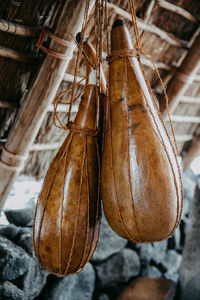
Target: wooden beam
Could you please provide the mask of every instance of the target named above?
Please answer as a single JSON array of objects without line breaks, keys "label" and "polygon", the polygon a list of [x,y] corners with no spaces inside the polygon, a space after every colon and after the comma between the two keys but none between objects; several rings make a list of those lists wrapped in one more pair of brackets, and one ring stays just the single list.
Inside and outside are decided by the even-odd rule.
[{"label": "wooden beam", "polygon": [[31,146],[30,152],[31,151],[46,151],[59,149],[59,147],[60,147],[62,143],[58,142],[53,142],[55,143],[48,144],[40,143],[42,144],[36,143]]},{"label": "wooden beam", "polygon": [[194,80],[196,81],[200,81],[200,75],[196,74],[198,75],[196,75]]},{"label": "wooden beam", "polygon": [[192,116],[176,115],[171,115],[171,119],[173,122],[188,123],[195,123],[199,124],[200,122],[200,116]]},{"label": "wooden beam", "polygon": [[[179,142],[184,142],[192,140],[193,136],[194,135],[188,134],[184,134],[182,135],[175,135],[176,141]],[[173,139],[173,137],[171,136],[172,141]]]},{"label": "wooden beam", "polygon": [[188,20],[192,22],[197,22],[197,20],[192,14],[181,7],[164,0],[157,0],[158,5],[163,8],[167,10],[177,14]]},{"label": "wooden beam", "polygon": [[[187,54],[184,59],[179,69],[175,71],[174,75],[170,81],[167,88],[167,92],[169,99],[169,111],[172,115],[173,114],[181,98],[185,93],[188,88],[194,79],[200,67],[200,34],[199,34],[196,39],[191,49]],[[165,98],[163,95],[160,100],[160,110],[162,114],[164,119],[168,118],[167,117],[167,112],[165,102]]]},{"label": "wooden beam", "polygon": [[200,259],[199,261],[200,253],[200,185],[197,184],[194,196],[194,199],[189,200],[189,221],[186,215],[185,209],[183,216],[185,220],[184,224],[186,225],[186,236],[183,251],[182,261],[179,273],[179,299],[184,300],[199,300],[200,290],[200,271],[199,273],[200,265]]},{"label": "wooden beam", "polygon": [[183,166],[183,171],[186,171],[190,166],[192,162],[195,158],[197,156],[200,154],[200,136],[196,137],[194,137],[191,145],[187,153],[183,158],[182,160]]},{"label": "wooden beam", "polygon": [[[69,73],[65,73],[64,78],[63,76],[63,81],[65,81],[73,83],[74,80],[74,76],[73,75]],[[81,81],[80,84],[80,85],[84,85],[85,84],[85,80],[82,80],[83,78],[79,76],[76,77],[76,82]]]},{"label": "wooden beam", "polygon": [[26,36],[33,37],[39,34],[39,32],[40,28],[36,27],[26,26],[10,22],[6,21],[7,20],[0,19],[0,31],[2,31],[8,33],[15,34],[13,35]]},{"label": "wooden beam", "polygon": [[[188,48],[188,42],[181,40],[170,33],[171,34],[168,33],[156,26],[155,25],[146,23],[139,18],[137,18],[137,22],[139,29],[152,33],[160,37],[160,38],[168,43],[173,46],[181,48]],[[116,14],[120,15],[120,16],[128,21],[132,22],[132,18],[130,13],[129,13],[125,10],[109,2],[108,1],[107,5],[109,9],[113,9],[114,10]]]},{"label": "wooden beam", "polygon": [[0,100],[0,108],[19,108],[19,105],[15,103],[9,102],[4,100]]},{"label": "wooden beam", "polygon": [[[69,110],[69,104],[58,104],[57,109],[56,111],[58,112],[62,112],[67,113]],[[78,105],[74,104],[76,105],[72,105],[71,112],[72,113],[77,113],[78,111]],[[51,104],[48,110],[50,112],[54,112],[54,106]]]},{"label": "wooden beam", "polygon": [[180,102],[191,104],[200,104],[200,97],[187,96],[183,96],[180,98]]},{"label": "wooden beam", "polygon": [[38,62],[38,56],[36,55],[23,53],[6,47],[1,46],[0,49],[0,56],[3,57],[12,59],[18,61],[27,63],[36,64],[34,63]]},{"label": "wooden beam", "polygon": [[[20,166],[23,166],[23,157],[28,154],[30,148],[33,143],[50,105],[55,97],[66,70],[69,62],[73,54],[75,43],[72,43],[72,40],[81,29],[85,10],[85,1],[73,0],[66,0],[55,31],[55,35],[71,43],[67,46],[64,46],[52,40],[49,47],[54,51],[65,55],[66,59],[62,60],[49,55],[47,55],[23,104],[20,110],[6,142],[5,147],[6,150],[2,150],[0,161],[0,210],[2,209],[11,188],[16,178],[20,171]],[[90,11],[94,4],[94,0],[90,1]]]}]

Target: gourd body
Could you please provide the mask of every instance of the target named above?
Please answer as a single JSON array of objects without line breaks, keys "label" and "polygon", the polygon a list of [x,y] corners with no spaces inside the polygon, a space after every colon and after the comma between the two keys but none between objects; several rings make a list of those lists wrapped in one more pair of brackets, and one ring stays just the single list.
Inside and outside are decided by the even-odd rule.
[{"label": "gourd body", "polygon": [[[99,182],[99,154],[97,136],[89,134],[90,131],[94,133],[99,128],[99,101],[96,97],[96,89],[95,85],[87,85],[84,92],[75,121],[76,130],[71,130],[69,134],[53,160],[46,175],[41,192],[38,199],[35,215],[33,240],[35,253],[42,266],[50,272],[62,276],[75,273],[80,272],[93,254],[98,240],[100,223]],[[86,132],[81,131],[82,127]]]},{"label": "gourd body", "polygon": [[[149,92],[142,74],[137,58],[133,57],[120,57],[114,59],[109,66],[109,96],[106,103],[101,182],[102,190],[102,196],[104,211],[108,222],[112,228],[118,235],[138,243],[159,241],[171,236],[177,226],[180,219],[182,206],[182,189],[179,166],[173,149],[159,116]],[[112,28],[111,43],[112,52],[133,49],[125,26],[122,24]]]}]

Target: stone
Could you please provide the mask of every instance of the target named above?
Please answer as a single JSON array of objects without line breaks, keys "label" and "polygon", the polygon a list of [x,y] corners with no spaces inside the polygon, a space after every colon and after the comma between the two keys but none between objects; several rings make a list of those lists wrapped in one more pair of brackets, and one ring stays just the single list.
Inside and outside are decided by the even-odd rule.
[{"label": "stone", "polygon": [[25,227],[33,219],[34,215],[34,206],[28,206],[23,208],[17,209],[10,209],[4,210],[6,216],[9,222],[17,226],[20,226]]},{"label": "stone", "polygon": [[143,269],[141,275],[142,277],[146,277],[155,278],[162,277],[162,274],[160,270],[154,266],[150,265],[147,265],[145,269]]},{"label": "stone", "polygon": [[100,264],[95,264],[95,268],[97,275],[97,286],[101,288],[106,288],[120,283],[127,282],[130,278],[138,275],[140,271],[140,262],[138,254],[134,251],[129,249],[123,249],[122,251],[116,254],[115,254],[107,260],[103,262]]},{"label": "stone", "polygon": [[191,208],[191,204],[194,197],[194,193],[197,182],[197,176],[193,173],[191,169],[190,168],[187,172],[183,173],[182,177],[183,187],[184,201],[182,217],[183,220],[187,219],[189,213]]},{"label": "stone", "polygon": [[13,242],[16,242],[17,239],[20,231],[20,228],[12,224],[7,224],[9,225],[0,225],[0,235],[2,235]]},{"label": "stone", "polygon": [[7,281],[14,281],[16,287],[23,291],[23,300],[31,300],[38,296],[45,285],[48,274],[46,271],[42,270],[35,258],[29,255],[20,247],[7,239],[6,237],[0,236],[0,282]]},{"label": "stone", "polygon": [[25,300],[25,296],[23,292],[23,291],[18,288],[13,284],[10,282],[6,281],[2,283],[0,283],[0,299],[5,300]]},{"label": "stone", "polygon": [[174,235],[170,238],[168,240],[168,249],[175,250],[180,250],[181,246],[181,235],[180,226],[178,226],[178,227],[175,231]]},{"label": "stone", "polygon": [[13,242],[21,247],[28,253],[31,255],[32,255],[33,251],[33,245],[32,232],[32,228],[27,227],[21,228],[16,226],[12,224],[8,224],[10,225],[0,225],[0,235],[2,235]]},{"label": "stone", "polygon": [[80,274],[78,274],[61,278],[54,276],[50,276],[46,285],[40,297],[40,299],[45,300],[66,300],[64,299],[77,300],[79,299],[84,300],[92,300],[93,293],[95,284],[95,272],[91,264],[89,263],[88,263]]},{"label": "stone", "polygon": [[33,253],[33,243],[32,232],[32,228],[24,227],[25,228],[21,228],[19,232],[18,239],[16,241],[17,245],[21,246],[28,254],[32,255]]},{"label": "stone", "polygon": [[48,272],[42,269],[36,259],[37,258],[31,258],[30,260],[28,272],[26,272],[20,280],[20,286],[22,289],[24,293],[25,297],[25,299],[30,300],[32,300],[39,296],[45,285],[47,280],[47,276],[50,274]]},{"label": "stone", "polygon": [[168,250],[166,254],[165,259],[162,264],[164,264],[163,265],[167,271],[165,274],[165,277],[174,281],[175,282],[179,281],[178,280],[178,274],[180,267],[182,259],[182,255],[181,255],[177,252],[174,250]]},{"label": "stone", "polygon": [[92,258],[92,262],[98,262],[102,261],[106,259],[110,256],[118,252],[124,248],[127,243],[127,240],[120,237],[114,232],[108,224],[104,215],[103,213],[102,217],[101,226],[100,237],[98,242],[97,247]]},{"label": "stone", "polygon": [[164,261],[167,249],[167,240],[165,240],[161,242],[157,242],[153,244],[153,253],[152,251],[153,255],[152,260],[157,264],[159,264],[163,262]]},{"label": "stone", "polygon": [[162,299],[168,300],[172,300],[174,299],[175,291],[175,284],[170,280],[163,278],[140,278],[135,280],[134,280],[127,289],[122,292],[117,299],[118,300],[164,300]]},{"label": "stone", "polygon": [[99,296],[98,299],[99,300],[110,300],[109,296],[107,294],[103,294]]},{"label": "stone", "polygon": [[13,280],[21,276],[26,272],[28,271],[29,267],[29,263],[30,259],[27,253],[20,247],[16,245],[3,236],[0,236],[0,280],[5,281],[9,280]]},{"label": "stone", "polygon": [[142,265],[143,265],[147,266],[145,265],[149,264],[150,261],[154,255],[154,249],[152,244],[148,243],[145,243],[140,245],[141,246],[140,251],[140,257]]},{"label": "stone", "polygon": [[183,254],[182,262],[180,270],[180,276],[179,280],[180,284],[180,296],[181,300],[188,300],[186,299],[199,300],[200,298],[200,240],[200,185],[197,185],[193,202],[192,201],[192,206],[189,218],[188,230],[187,232]]}]

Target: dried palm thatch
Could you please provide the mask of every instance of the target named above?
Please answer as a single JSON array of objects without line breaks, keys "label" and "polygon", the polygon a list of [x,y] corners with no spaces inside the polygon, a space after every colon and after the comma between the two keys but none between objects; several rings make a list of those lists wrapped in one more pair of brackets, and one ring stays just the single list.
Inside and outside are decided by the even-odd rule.
[{"label": "dried palm thatch", "polygon": [[[170,106],[179,152],[187,156],[188,142],[200,135],[200,23],[200,0],[192,0],[188,1],[178,0],[135,0],[139,28],[144,51],[151,56],[160,72],[162,78],[166,86],[177,92],[176,97],[174,92],[170,94]],[[43,65],[46,55],[36,47],[40,29],[47,26],[54,31],[59,23],[60,16],[67,1],[45,0],[41,1],[19,0],[8,0],[0,2],[0,113],[0,142],[5,143],[14,126],[14,122],[21,106],[26,104],[27,98],[38,74]],[[46,108],[43,120],[24,167],[23,172],[40,178],[44,176],[51,160],[66,136],[66,132],[53,126],[52,106]],[[108,2],[109,31],[114,20],[119,17],[124,19],[134,42],[134,37],[131,24],[131,18],[128,1],[114,0]],[[142,61],[153,89],[160,103],[164,115],[165,109],[163,102],[162,88],[154,70],[148,60],[143,58]],[[70,87],[73,77],[76,54],[76,49],[73,57],[66,65],[66,72],[62,79],[59,90]],[[89,41],[95,43],[94,15],[95,11],[93,7],[88,18],[86,34]],[[65,120],[66,116],[66,107],[58,106],[59,117]],[[79,77],[84,76],[84,71],[81,66]],[[73,116],[77,110],[77,104],[73,105]],[[50,39],[46,39],[44,46],[49,46]],[[106,72],[107,65],[103,61],[103,67]],[[57,32],[58,36],[63,36],[63,32]],[[169,123],[166,118],[166,125],[169,130]],[[75,10],[78,1],[74,1]],[[16,23],[22,27],[16,27]],[[200,150],[196,149],[195,154]],[[13,22],[8,24],[6,21]],[[104,61],[106,56],[104,52]]]}]

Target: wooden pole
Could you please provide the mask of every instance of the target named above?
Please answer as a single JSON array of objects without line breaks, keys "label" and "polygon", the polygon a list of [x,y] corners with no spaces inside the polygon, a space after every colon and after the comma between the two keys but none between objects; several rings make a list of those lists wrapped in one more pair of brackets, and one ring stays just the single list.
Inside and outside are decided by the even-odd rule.
[{"label": "wooden pole", "polygon": [[39,57],[36,55],[23,53],[12,49],[10,49],[6,47],[1,46],[0,49],[0,55],[1,57],[10,58],[17,61],[34,64],[39,62]]},{"label": "wooden pole", "polygon": [[182,262],[180,270],[179,280],[180,286],[180,298],[178,299],[185,300],[191,299],[194,300],[199,300],[200,290],[200,271],[199,273],[200,267],[200,259],[199,261],[200,253],[200,186],[197,184],[194,199],[192,202],[189,218],[189,221],[187,225],[187,233],[183,253]]},{"label": "wooden pole", "polygon": [[[169,100],[169,111],[172,115],[175,110],[181,98],[185,93],[187,89],[193,81],[195,78],[195,76],[198,71],[200,67],[200,34],[199,34],[196,39],[193,45],[183,61],[181,67],[177,70],[176,70],[174,75],[168,85],[167,92]],[[160,101],[160,110],[162,114],[164,119],[166,119],[167,115],[166,104],[165,97],[163,96]]]},{"label": "wooden pole", "polygon": [[[23,166],[23,157],[28,154],[30,148],[33,143],[51,103],[52,103],[60,84],[64,76],[66,69],[71,58],[75,47],[75,43],[72,43],[68,46],[61,45],[57,42],[52,40],[49,48],[56,52],[64,54],[68,59],[63,60],[47,55],[35,80],[20,110],[9,136],[5,146],[5,150],[2,150],[0,161],[0,210],[2,209],[9,192],[20,170],[20,165]],[[72,0],[66,0],[54,34],[70,43],[72,40],[81,29],[84,15],[86,1]],[[89,13],[94,4],[94,0],[90,0],[90,4]]]},{"label": "wooden pole", "polygon": [[195,136],[193,139],[192,143],[186,155],[187,156],[184,156],[182,160],[183,166],[183,171],[185,172],[190,166],[192,162],[199,153],[200,155],[200,136]]},{"label": "wooden pole", "polygon": [[26,26],[10,22],[6,21],[7,20],[0,19],[0,31],[7,32],[5,33],[10,33],[15,35],[24,36],[29,36],[33,37],[39,34],[39,31],[40,29],[36,27]]}]

